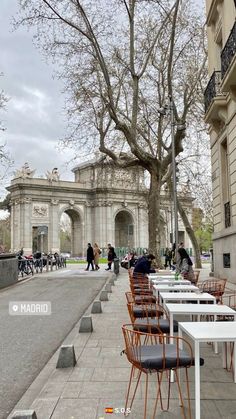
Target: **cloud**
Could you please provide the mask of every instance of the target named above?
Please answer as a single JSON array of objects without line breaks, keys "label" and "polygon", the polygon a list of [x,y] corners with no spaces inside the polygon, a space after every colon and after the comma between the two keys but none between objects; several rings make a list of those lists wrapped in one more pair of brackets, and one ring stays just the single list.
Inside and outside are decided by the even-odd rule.
[{"label": "cloud", "polygon": [[[54,77],[55,68],[50,64],[46,63],[42,56],[32,43],[33,30],[28,32],[25,27],[13,32],[11,24],[11,18],[16,15],[18,9],[17,0],[0,0],[0,44],[1,56],[0,73],[4,72],[4,76],[0,78],[0,87],[9,98],[6,111],[3,116],[5,125],[7,129],[4,133],[1,133],[0,142],[7,144],[7,148],[15,162],[15,169],[21,167],[26,160],[31,167],[36,169],[37,174],[41,175],[55,166],[59,168],[62,178],[72,180],[73,176],[70,170],[71,166],[67,167],[67,162],[73,158],[74,154],[71,150],[58,151],[58,142],[65,134],[67,120],[64,109],[64,98],[61,92],[63,88],[62,82]],[[4,182],[9,184],[9,178]]]}]

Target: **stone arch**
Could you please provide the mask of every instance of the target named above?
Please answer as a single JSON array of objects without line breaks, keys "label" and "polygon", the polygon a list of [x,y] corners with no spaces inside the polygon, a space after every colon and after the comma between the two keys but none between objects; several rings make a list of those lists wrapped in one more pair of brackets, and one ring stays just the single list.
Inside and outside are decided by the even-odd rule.
[{"label": "stone arch", "polygon": [[134,240],[135,225],[133,213],[130,210],[121,208],[117,211],[114,216],[115,230],[115,247],[135,247],[135,238]]},{"label": "stone arch", "polygon": [[60,210],[59,221],[64,212],[65,213],[69,216],[71,223],[71,256],[82,256],[83,254],[84,240],[83,227],[81,211],[78,208],[65,206]]}]

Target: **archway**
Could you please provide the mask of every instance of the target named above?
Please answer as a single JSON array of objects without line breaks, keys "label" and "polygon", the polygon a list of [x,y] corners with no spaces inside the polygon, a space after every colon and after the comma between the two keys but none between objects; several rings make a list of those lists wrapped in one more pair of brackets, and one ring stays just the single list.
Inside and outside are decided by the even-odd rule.
[{"label": "archway", "polygon": [[60,252],[69,254],[72,256],[82,256],[83,252],[82,228],[82,227],[80,214],[76,210],[72,209],[66,209],[62,214],[60,220]]},{"label": "archway", "polygon": [[115,218],[115,246],[118,247],[134,247],[134,223],[132,215],[127,211],[123,210],[122,210],[117,213],[117,214]]}]

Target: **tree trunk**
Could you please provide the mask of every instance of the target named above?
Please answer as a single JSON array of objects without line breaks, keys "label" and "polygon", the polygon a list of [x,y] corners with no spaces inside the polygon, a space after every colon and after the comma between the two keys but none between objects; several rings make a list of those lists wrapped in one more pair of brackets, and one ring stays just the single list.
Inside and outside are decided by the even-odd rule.
[{"label": "tree trunk", "polygon": [[149,252],[156,256],[156,262],[159,268],[163,264],[161,263],[160,248],[161,239],[160,218],[160,187],[161,189],[160,181],[155,171],[150,173],[151,177],[150,182],[150,186],[148,200],[148,220],[149,242]]},{"label": "tree trunk", "polygon": [[189,236],[192,243],[194,249],[195,261],[195,267],[198,268],[202,268],[202,264],[201,261],[199,244],[198,243],[194,232],[190,224],[186,214],[178,198],[177,202],[178,206],[178,211],[182,219],[185,229]]}]

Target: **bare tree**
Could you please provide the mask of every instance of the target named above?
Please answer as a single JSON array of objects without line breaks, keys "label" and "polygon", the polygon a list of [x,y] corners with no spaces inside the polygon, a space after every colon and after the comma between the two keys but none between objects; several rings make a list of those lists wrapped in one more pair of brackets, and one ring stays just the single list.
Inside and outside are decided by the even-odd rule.
[{"label": "bare tree", "polygon": [[[5,109],[6,104],[8,100],[2,89],[0,92],[0,180],[1,180],[5,177],[10,166],[12,166],[12,161],[9,153],[7,150],[6,143],[4,140],[3,133],[6,129],[4,124],[3,122],[3,118],[2,113]],[[0,77],[3,76],[2,72],[1,74],[0,72]]]},{"label": "bare tree", "polygon": [[159,257],[161,231],[160,226],[160,194],[172,160],[169,117],[158,110],[168,104],[169,96],[173,99],[176,124],[175,135],[175,152],[177,157],[183,150],[183,141],[186,135],[185,127],[192,123],[193,117],[197,115],[200,87],[204,76],[206,57],[204,46],[203,18],[197,16],[190,1],[170,0],[86,0],[19,0],[23,16],[18,20],[18,24],[36,25],[38,32],[37,41],[47,55],[59,60],[61,67],[60,76],[65,78],[65,89],[71,122],[71,131],[64,143],[83,147],[87,151],[97,148],[108,156],[119,166],[140,165],[150,173],[150,184],[148,205],[149,223],[149,249]]}]

